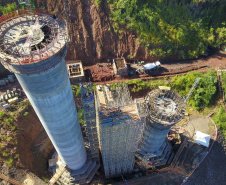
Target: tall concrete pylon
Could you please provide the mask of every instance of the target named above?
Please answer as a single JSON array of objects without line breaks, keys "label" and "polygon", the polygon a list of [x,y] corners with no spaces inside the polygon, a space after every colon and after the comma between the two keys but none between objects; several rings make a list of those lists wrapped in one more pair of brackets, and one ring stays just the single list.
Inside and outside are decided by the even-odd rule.
[{"label": "tall concrete pylon", "polygon": [[20,15],[20,11],[16,11],[15,14],[19,14],[14,17],[4,17],[0,21],[0,34],[2,39],[0,41],[0,55],[1,61],[5,68],[14,73],[28,98],[61,159],[70,169],[77,170],[83,167],[87,160],[87,156],[80,127],[73,95],[65,64],[65,57],[67,49],[65,39],[65,28],[61,21],[54,16],[51,16],[42,14]]}]

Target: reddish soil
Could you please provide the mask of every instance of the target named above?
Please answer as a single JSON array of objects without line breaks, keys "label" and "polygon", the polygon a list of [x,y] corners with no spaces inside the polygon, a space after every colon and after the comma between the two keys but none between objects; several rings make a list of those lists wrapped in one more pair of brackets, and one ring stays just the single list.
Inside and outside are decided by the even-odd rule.
[{"label": "reddish soil", "polygon": [[[204,72],[212,68],[216,69],[217,67],[222,68],[226,68],[226,53],[222,51],[220,51],[215,54],[206,58],[202,58],[193,60],[175,61],[163,61],[161,67],[162,65],[162,68],[158,70],[154,71],[151,72],[151,75],[145,74],[139,75],[134,75],[127,78],[119,78],[112,80],[109,79],[109,82],[114,82],[125,81],[129,79],[131,79],[138,78],[143,79],[162,78],[168,76],[173,76],[177,74],[184,74],[191,71],[197,71]],[[104,84],[103,80],[99,80],[98,78],[100,74],[94,70],[94,73],[91,75],[97,78],[93,78],[93,82],[98,82],[98,84]],[[86,69],[91,69],[96,66],[94,65],[90,66],[87,66]],[[111,72],[113,71],[108,71],[107,76],[108,76],[113,73]],[[90,74],[87,73],[86,75],[90,75]],[[92,81],[92,77],[91,80]]]},{"label": "reddish soil", "polygon": [[110,81],[115,79],[115,74],[114,76],[112,65],[109,63],[99,63],[96,65],[88,66],[84,67],[86,78],[86,80],[90,80],[95,82],[102,81]]},{"label": "reddish soil", "polygon": [[[21,112],[21,113],[17,120],[18,128],[17,140],[18,140],[17,148],[17,152],[19,155],[20,162],[19,167],[25,169],[27,169],[40,177],[46,177],[48,169],[47,168],[48,159],[49,155],[53,149],[53,146],[47,135],[36,114],[31,106],[28,106],[28,108]],[[28,115],[24,116],[24,112],[29,112]]]}]

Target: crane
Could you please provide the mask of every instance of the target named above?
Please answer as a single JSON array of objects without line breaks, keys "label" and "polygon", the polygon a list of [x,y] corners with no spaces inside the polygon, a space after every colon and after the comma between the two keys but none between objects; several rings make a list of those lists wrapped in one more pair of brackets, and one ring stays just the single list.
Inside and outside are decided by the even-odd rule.
[{"label": "crane", "polygon": [[193,85],[188,94],[184,101],[185,104],[187,104],[187,103],[195,89],[200,80],[200,77],[197,77],[193,84]]}]

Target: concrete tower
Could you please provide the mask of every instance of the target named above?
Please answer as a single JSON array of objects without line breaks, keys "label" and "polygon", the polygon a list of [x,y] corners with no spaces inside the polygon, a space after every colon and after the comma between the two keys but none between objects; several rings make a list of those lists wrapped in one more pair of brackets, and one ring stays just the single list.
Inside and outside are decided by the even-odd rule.
[{"label": "concrete tower", "polygon": [[184,115],[185,105],[184,101],[181,96],[177,93],[168,89],[167,91],[165,90],[156,89],[156,90],[150,92],[145,98],[145,102],[147,110],[148,115],[147,115],[142,134],[139,144],[137,154],[136,152],[136,157],[142,161],[140,163],[143,167],[148,168],[152,166],[160,166],[165,164],[171,152],[171,147],[166,138],[169,131],[171,127],[177,123],[182,119]]},{"label": "concrete tower", "polygon": [[6,16],[1,18],[0,27],[0,33],[1,37],[0,42],[0,56],[2,64],[10,71],[14,73],[25,92],[48,135],[61,159],[70,169],[77,170],[81,168],[85,165],[87,158],[79,123],[77,113],[65,63],[66,47],[65,38],[65,28],[61,21],[54,16],[44,15],[45,14],[20,15],[22,11],[17,11],[10,14],[12,17]]}]

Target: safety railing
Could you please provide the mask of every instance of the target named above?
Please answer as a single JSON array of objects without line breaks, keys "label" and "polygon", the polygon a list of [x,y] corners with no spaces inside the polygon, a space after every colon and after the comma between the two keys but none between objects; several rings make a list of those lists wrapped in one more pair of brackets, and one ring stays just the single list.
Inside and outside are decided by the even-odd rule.
[{"label": "safety railing", "polygon": [[[44,60],[45,60],[49,58],[54,55],[53,54],[52,51],[48,52],[47,51],[51,48],[55,48],[59,49],[63,47],[65,44],[65,42],[59,42],[59,40],[62,40],[63,35],[60,34],[59,25],[58,26],[58,31],[56,36],[52,41],[52,42],[47,45],[38,52],[36,51],[29,53],[31,54],[26,55],[20,54],[20,57],[16,56],[12,56],[16,59],[17,59],[16,63],[15,61],[12,63],[21,65],[25,64],[34,63]],[[2,24],[13,19],[17,18],[21,16],[40,15],[46,14],[44,15],[49,15],[53,16],[53,14],[52,14],[45,10],[41,9],[33,9],[33,11],[32,13],[27,11],[23,9],[19,9],[17,10],[1,16],[0,19],[0,29]],[[60,21],[64,22],[64,20],[59,14],[55,14],[54,16],[56,16]],[[11,62],[11,60],[9,59],[5,61],[10,64]],[[6,57],[4,58],[7,58],[7,54]],[[14,54],[9,54],[12,55]]]}]

